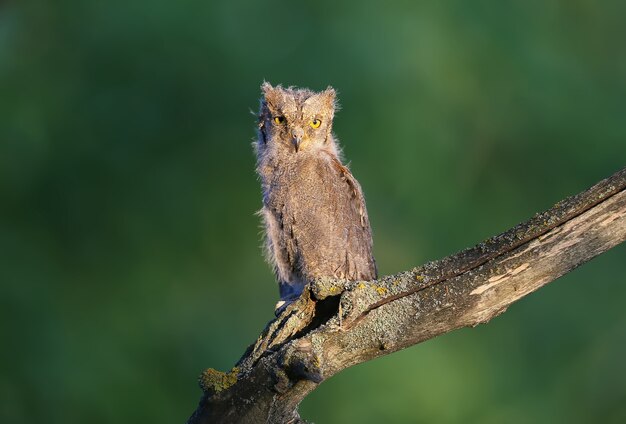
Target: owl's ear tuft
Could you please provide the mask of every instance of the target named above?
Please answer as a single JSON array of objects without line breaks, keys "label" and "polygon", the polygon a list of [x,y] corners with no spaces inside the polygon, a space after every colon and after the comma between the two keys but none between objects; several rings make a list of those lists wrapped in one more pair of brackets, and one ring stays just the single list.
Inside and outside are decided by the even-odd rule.
[{"label": "owl's ear tuft", "polygon": [[274,91],[274,87],[269,83],[270,82],[264,81],[261,86],[261,88],[263,92],[265,95],[269,93]]},{"label": "owl's ear tuft", "polygon": [[326,89],[319,94],[320,98],[326,103],[328,107],[335,109],[337,105],[336,104],[336,91],[333,87],[329,86]]},{"label": "owl's ear tuft", "polygon": [[276,106],[279,102],[281,95],[280,91],[281,87],[280,85],[274,87],[268,82],[265,80],[261,86],[265,100],[272,105]]}]

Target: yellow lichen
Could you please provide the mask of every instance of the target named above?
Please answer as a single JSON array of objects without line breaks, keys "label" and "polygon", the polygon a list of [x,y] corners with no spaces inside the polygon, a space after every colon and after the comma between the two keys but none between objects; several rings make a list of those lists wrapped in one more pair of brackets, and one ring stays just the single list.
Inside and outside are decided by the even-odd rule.
[{"label": "yellow lichen", "polygon": [[377,287],[376,290],[378,293],[378,294],[383,295],[387,293],[388,291],[388,289],[383,287]]},{"label": "yellow lichen", "polygon": [[230,372],[226,373],[210,368],[203,371],[199,377],[199,384],[203,391],[210,391],[218,393],[234,385],[237,381],[237,376],[239,372],[239,368],[235,367]]},{"label": "yellow lichen", "polygon": [[358,284],[357,289],[362,289],[366,287],[366,285],[362,282]]},{"label": "yellow lichen", "polygon": [[425,278],[424,276],[420,275],[415,275],[415,279],[419,282],[422,282]]}]

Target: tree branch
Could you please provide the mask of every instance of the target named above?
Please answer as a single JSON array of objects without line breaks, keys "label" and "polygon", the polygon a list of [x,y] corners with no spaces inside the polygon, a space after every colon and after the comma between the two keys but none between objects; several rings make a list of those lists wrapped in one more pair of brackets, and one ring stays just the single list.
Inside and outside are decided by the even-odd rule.
[{"label": "tree branch", "polygon": [[626,240],[626,167],[586,191],[557,203],[554,207],[513,228],[474,247],[409,271],[367,282],[343,282],[327,279],[317,281],[303,293],[302,297],[268,325],[255,344],[250,346],[231,373],[222,373],[208,368],[200,377],[200,384],[204,391],[199,406],[189,420],[189,424],[221,422],[260,423],[302,423],[297,411],[298,404],[323,381],[346,368],[413,345],[461,327],[479,325],[505,311],[509,305],[607,250]]}]

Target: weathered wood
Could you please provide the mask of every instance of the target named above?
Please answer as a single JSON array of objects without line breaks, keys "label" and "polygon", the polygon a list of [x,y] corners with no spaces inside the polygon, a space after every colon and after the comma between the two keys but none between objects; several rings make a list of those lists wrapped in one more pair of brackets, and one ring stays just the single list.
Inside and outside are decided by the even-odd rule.
[{"label": "weathered wood", "polygon": [[332,280],[318,280],[301,298],[272,322],[229,374],[208,370],[200,377],[204,393],[197,409],[188,422],[194,424],[214,422],[271,423],[300,422],[297,406],[319,383],[346,368],[402,349],[461,327],[478,325],[505,311],[509,305],[605,251],[626,240],[626,168],[586,191],[558,203],[551,209],[470,249],[418,268],[374,281],[345,283]]}]

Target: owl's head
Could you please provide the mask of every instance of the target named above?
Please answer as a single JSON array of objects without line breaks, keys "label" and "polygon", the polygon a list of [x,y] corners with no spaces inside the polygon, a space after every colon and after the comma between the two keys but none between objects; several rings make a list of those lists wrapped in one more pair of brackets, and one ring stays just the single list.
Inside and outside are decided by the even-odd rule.
[{"label": "owl's head", "polygon": [[262,149],[267,146],[296,154],[300,152],[310,151],[325,146],[334,151],[335,147],[332,137],[332,124],[336,106],[335,101],[336,94],[334,89],[330,87],[320,92],[314,92],[308,89],[284,88],[279,85],[275,87],[265,81],[261,87],[263,94],[259,117],[259,148]]}]

